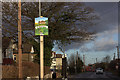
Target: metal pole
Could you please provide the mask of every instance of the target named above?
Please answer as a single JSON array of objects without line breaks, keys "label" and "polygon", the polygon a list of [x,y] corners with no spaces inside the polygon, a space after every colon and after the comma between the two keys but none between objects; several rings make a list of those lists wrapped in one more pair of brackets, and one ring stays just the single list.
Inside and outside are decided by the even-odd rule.
[{"label": "metal pole", "polygon": [[22,76],[22,35],[21,22],[21,0],[19,0],[18,7],[18,46],[19,60],[19,77],[21,80]]},{"label": "metal pole", "polygon": [[41,0],[39,0],[39,16],[41,16]]},{"label": "metal pole", "polygon": [[42,34],[40,37],[40,79],[43,80],[44,76],[44,56],[43,58],[44,54],[44,44],[43,46],[44,42],[44,36]]},{"label": "metal pole", "polygon": [[[44,36],[42,35],[40,35],[40,79],[43,80],[44,76]],[[39,16],[42,17],[41,14],[41,0],[39,0]]]}]

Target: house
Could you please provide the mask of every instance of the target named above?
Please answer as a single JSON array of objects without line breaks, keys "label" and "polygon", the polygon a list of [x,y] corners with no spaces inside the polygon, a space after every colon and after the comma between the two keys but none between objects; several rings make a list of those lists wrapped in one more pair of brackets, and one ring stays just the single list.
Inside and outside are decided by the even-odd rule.
[{"label": "house", "polygon": [[13,50],[12,49],[14,45],[13,46],[14,40],[11,38],[13,37],[2,37],[2,57],[3,61],[2,64],[5,65],[10,65],[14,63],[13,58],[12,60],[13,54]]},{"label": "house", "polygon": [[[2,58],[4,59],[5,58],[9,58],[10,56],[5,52],[9,52],[12,47],[13,44],[12,43],[14,42],[11,37],[3,37],[2,40]],[[7,50],[8,49],[10,50]]]},{"label": "house", "polygon": [[56,54],[56,69],[62,69],[62,54]]},{"label": "house", "polygon": [[[11,59],[15,61],[16,62],[18,62],[18,56],[19,58],[18,51],[18,45],[17,47],[18,42],[17,42],[11,38],[9,37],[3,37],[2,40],[2,44],[3,42],[2,46],[4,46],[2,48],[3,58],[4,62],[8,62],[8,59],[12,60]],[[22,46],[22,61],[33,61],[34,57],[38,54],[34,54],[34,50],[32,45],[27,43],[23,43]]]},{"label": "house", "polygon": [[52,52],[52,58],[51,56],[52,62],[52,63],[50,67],[51,70],[56,69],[57,70],[61,70],[62,68],[62,61],[64,56],[61,54],[57,54],[54,52]]},{"label": "house", "polygon": [[41,24],[45,24],[47,22],[43,21],[39,21],[38,23]]},{"label": "house", "polygon": [[[38,54],[34,54],[34,50],[32,45],[28,44],[23,44],[22,57],[22,61],[33,61],[35,56]],[[19,57],[18,50],[13,50],[13,60],[17,62],[18,62],[19,59],[17,58]]]}]

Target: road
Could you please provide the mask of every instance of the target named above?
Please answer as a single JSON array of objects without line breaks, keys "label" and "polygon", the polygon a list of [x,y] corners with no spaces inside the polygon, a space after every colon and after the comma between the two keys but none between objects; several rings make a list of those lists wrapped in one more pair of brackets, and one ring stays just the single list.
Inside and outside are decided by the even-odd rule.
[{"label": "road", "polygon": [[86,73],[81,73],[76,75],[68,76],[68,80],[120,80],[120,78],[116,76],[115,77],[112,73],[108,72],[104,72],[103,74],[97,74],[94,72],[84,72]]}]

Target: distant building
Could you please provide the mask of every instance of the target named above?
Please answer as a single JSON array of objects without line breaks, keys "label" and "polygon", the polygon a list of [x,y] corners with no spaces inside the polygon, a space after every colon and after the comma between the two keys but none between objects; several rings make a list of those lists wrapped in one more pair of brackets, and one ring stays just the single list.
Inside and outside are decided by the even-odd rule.
[{"label": "distant building", "polygon": [[[3,64],[8,63],[8,62],[11,63],[13,63],[8,61],[8,60],[12,61],[12,60],[16,62],[18,62],[18,56],[19,58],[18,52],[18,48],[17,44],[19,43],[15,42],[15,40],[14,40],[10,37],[3,37],[2,40],[2,44],[3,42],[2,47],[3,45],[2,49],[3,57],[2,55],[3,59]],[[22,46],[22,61],[33,61],[34,57],[38,54],[34,54],[34,50],[32,45],[27,43],[23,43]]]},{"label": "distant building", "polygon": [[47,22],[43,21],[39,21],[38,23],[41,24],[45,24]]},{"label": "distant building", "polygon": [[56,54],[56,69],[62,69],[62,54]]},{"label": "distant building", "polygon": [[94,72],[95,70],[95,64],[88,64],[88,66],[85,66],[86,71],[90,71]]},{"label": "distant building", "polygon": [[57,54],[54,52],[52,52],[52,58],[51,56],[52,62],[52,63],[50,67],[50,69],[54,69],[61,70],[62,68],[62,54]]}]

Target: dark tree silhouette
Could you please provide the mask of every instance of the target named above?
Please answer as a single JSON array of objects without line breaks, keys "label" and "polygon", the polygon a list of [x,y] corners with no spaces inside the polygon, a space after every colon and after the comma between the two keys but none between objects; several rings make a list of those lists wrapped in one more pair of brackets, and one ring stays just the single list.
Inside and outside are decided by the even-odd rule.
[{"label": "dark tree silhouette", "polygon": [[[41,10],[42,12],[42,16],[50,18],[49,19],[48,23],[49,29],[49,36],[45,36],[45,61],[46,59],[45,64],[49,64],[50,62],[51,51],[54,46],[54,43],[59,45],[59,48],[62,52],[63,50],[63,44],[65,45],[72,42],[79,42],[93,39],[93,37],[92,35],[96,33],[94,32],[90,32],[86,29],[89,27],[93,27],[91,26],[95,25],[94,20],[96,20],[100,18],[94,14],[94,10],[92,8],[88,7],[87,7],[82,3],[76,2],[78,3],[66,3],[60,2],[62,3],[52,2],[44,2],[43,1]],[[34,36],[34,29],[35,25],[34,20],[36,17],[39,17],[39,6],[37,2],[23,2],[22,5],[22,31],[23,41],[26,42],[31,43],[31,40],[29,39],[39,38],[39,36]],[[9,3],[8,2],[4,2],[2,7],[3,11],[2,13],[3,15],[3,19],[2,17],[3,23],[3,36],[7,36],[12,37],[17,39],[18,29],[17,25],[18,17],[18,3],[13,2]],[[38,51],[39,51],[40,50],[35,50]],[[34,48],[37,49],[39,48]],[[36,52],[38,53],[40,52]]]}]

